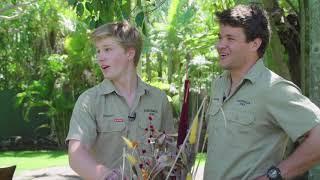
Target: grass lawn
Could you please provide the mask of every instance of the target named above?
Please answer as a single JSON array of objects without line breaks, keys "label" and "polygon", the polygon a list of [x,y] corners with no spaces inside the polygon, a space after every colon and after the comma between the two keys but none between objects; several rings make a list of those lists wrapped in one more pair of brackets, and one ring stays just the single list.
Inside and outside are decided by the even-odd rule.
[{"label": "grass lawn", "polygon": [[67,153],[64,151],[3,151],[5,152],[0,152],[0,167],[3,167],[15,165],[17,166],[15,174],[16,173],[18,174],[26,170],[40,169],[42,168],[58,166],[68,166],[68,160]]},{"label": "grass lawn", "polygon": [[[64,151],[3,151],[5,152],[0,152],[0,167],[4,167],[9,166],[16,165],[17,167],[15,174],[18,174],[24,171],[29,170],[40,169],[49,167],[60,166],[68,166],[68,157],[66,152]],[[200,161],[200,166],[203,166],[205,162],[206,156],[206,154],[198,154],[197,157],[197,161]]]},{"label": "grass lawn", "polygon": [[200,161],[199,165],[203,165],[204,166],[205,165],[206,157],[206,153],[198,153],[197,155],[195,164],[199,163],[197,162]]}]

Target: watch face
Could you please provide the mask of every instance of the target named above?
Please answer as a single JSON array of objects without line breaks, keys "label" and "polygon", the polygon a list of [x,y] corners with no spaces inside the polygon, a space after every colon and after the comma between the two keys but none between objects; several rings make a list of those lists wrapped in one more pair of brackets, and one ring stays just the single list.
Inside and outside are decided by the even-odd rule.
[{"label": "watch face", "polygon": [[271,169],[268,173],[268,176],[271,178],[277,178],[278,177],[278,173],[275,169]]},{"label": "watch face", "polygon": [[271,180],[282,180],[281,174],[280,170],[276,167],[275,168],[274,166],[270,168],[267,172],[267,177]]}]

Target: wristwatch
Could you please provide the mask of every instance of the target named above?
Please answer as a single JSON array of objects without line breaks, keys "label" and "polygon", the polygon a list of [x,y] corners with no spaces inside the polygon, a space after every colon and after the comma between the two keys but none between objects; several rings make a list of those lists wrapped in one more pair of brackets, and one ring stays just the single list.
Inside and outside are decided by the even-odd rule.
[{"label": "wristwatch", "polygon": [[274,166],[271,166],[268,170],[266,174],[266,175],[269,179],[270,180],[283,180],[283,178],[282,178],[280,169]]}]

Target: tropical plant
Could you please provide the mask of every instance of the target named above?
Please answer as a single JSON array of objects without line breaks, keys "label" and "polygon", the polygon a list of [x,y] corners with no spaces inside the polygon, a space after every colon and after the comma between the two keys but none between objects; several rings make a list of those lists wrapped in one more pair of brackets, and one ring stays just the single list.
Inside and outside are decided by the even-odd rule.
[{"label": "tropical plant", "polygon": [[[6,33],[6,43],[0,44],[5,47],[0,53],[8,61],[1,61],[4,73],[1,72],[5,84],[1,84],[2,88],[14,89],[19,92],[17,95],[17,104],[23,108],[24,119],[28,121],[33,121],[40,117],[48,120],[35,129],[35,135],[39,129],[46,128],[50,128],[51,136],[55,138],[61,148],[64,146],[64,140],[68,131],[69,123],[73,106],[76,99],[83,90],[93,85],[99,80],[93,58],[94,52],[87,35],[85,24],[75,21],[74,18],[63,5],[67,4],[53,0],[51,1],[45,1],[33,2],[37,6],[28,7],[23,16],[13,21],[5,22],[3,28],[10,29]],[[48,14],[51,14],[49,19]],[[26,24],[23,26],[19,25]]]},{"label": "tropical plant", "polygon": [[[148,180],[151,179],[168,179],[171,177],[178,179],[192,179],[192,176],[197,173],[197,167],[192,168],[194,164],[196,155],[198,152],[199,141],[202,128],[203,112],[201,116],[200,113],[205,111],[204,105],[206,101],[206,98],[204,98],[194,118],[190,129],[184,129],[187,133],[183,143],[177,148],[177,137],[171,134],[167,134],[166,132],[159,132],[152,123],[153,117],[149,115],[149,122],[145,130],[145,134],[142,142],[135,141],[122,137],[127,147],[124,151],[123,158],[127,159],[134,174],[138,179]],[[123,161],[122,170],[122,174],[127,170],[123,169],[128,166],[125,165],[126,161]]]}]

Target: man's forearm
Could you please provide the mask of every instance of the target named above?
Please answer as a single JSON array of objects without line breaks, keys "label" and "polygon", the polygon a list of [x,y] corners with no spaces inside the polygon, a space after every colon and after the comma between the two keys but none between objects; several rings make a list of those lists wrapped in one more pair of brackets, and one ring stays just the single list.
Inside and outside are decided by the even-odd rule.
[{"label": "man's forearm", "polygon": [[81,145],[74,144],[73,146],[69,146],[69,161],[71,168],[83,178],[86,180],[103,180],[110,171],[104,166],[99,164],[93,159],[85,148],[81,147],[79,146]]},{"label": "man's forearm", "polygon": [[310,131],[308,135],[306,137],[301,145],[285,160],[281,162],[278,166],[278,167],[281,171],[282,176],[286,179],[289,179],[297,176],[302,174],[311,168],[315,165],[320,161],[320,126],[318,125]]}]

